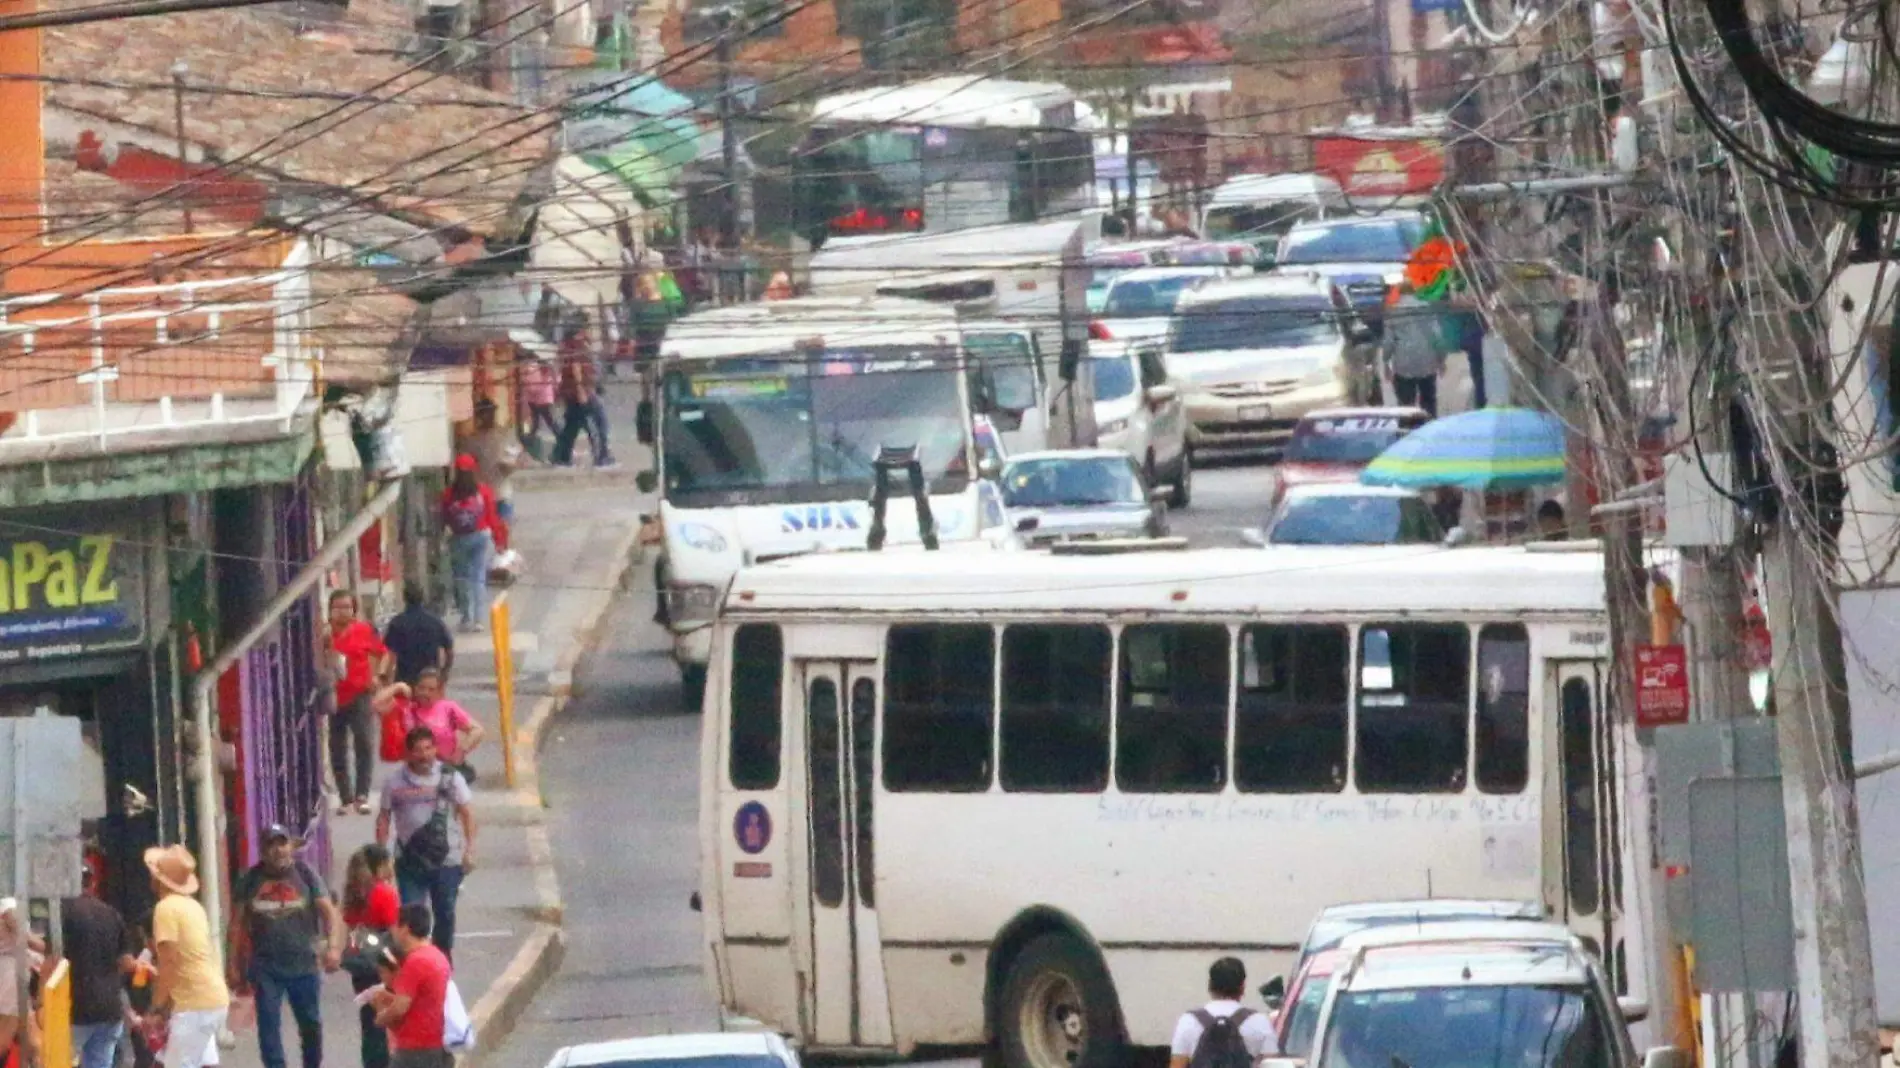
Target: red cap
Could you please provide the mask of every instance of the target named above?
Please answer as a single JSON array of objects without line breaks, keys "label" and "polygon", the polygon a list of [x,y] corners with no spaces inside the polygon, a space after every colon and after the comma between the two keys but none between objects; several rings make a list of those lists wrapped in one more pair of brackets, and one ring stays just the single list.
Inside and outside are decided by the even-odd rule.
[{"label": "red cap", "polygon": [[474,471],[477,467],[477,462],[472,455],[465,453],[457,456],[454,463],[455,469],[459,471]]}]

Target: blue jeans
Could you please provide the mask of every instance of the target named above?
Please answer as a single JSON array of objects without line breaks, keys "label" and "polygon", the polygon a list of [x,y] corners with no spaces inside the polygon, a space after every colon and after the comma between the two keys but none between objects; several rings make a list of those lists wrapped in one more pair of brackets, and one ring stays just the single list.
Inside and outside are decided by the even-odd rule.
[{"label": "blue jeans", "polygon": [[260,1054],[265,1068],[285,1068],[286,1063],[282,1035],[282,1003],[288,999],[299,1034],[303,1068],[320,1068],[323,1056],[322,1033],[320,1016],[321,974],[317,972],[305,974],[282,974],[263,964],[253,964],[249,977],[255,995]]},{"label": "blue jeans", "polygon": [[456,922],[456,905],[465,872],[461,866],[444,866],[432,872],[415,872],[399,862],[396,867],[399,896],[404,905],[427,902],[431,908],[433,924],[431,941],[446,956],[452,956]]},{"label": "blue jeans", "polygon": [[79,1050],[79,1068],[113,1068],[116,1061],[116,1050],[124,1029],[123,1020],[107,1023],[73,1025],[71,1037],[73,1045]]},{"label": "blue jeans", "polygon": [[493,536],[489,531],[481,530],[473,533],[453,536],[450,543],[451,568],[454,578],[455,602],[462,624],[472,626],[485,624],[488,613],[488,573],[494,550]]}]

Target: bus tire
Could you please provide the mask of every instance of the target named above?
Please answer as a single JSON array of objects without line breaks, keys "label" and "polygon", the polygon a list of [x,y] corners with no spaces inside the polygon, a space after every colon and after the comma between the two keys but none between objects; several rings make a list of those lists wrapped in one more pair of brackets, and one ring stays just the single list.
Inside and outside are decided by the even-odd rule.
[{"label": "bus tire", "polygon": [[707,666],[702,664],[686,663],[681,665],[681,706],[683,711],[697,713],[702,711],[707,684]]},{"label": "bus tire", "polygon": [[1004,1068],[1119,1068],[1124,1052],[1117,999],[1111,978],[1096,953],[1066,933],[1043,934],[1026,945],[1011,965],[998,1000],[995,1032]]}]

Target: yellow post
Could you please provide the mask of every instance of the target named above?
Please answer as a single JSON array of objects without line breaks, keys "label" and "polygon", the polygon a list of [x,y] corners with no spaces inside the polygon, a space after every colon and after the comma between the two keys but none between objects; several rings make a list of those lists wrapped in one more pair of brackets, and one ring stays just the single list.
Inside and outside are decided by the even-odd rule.
[{"label": "yellow post", "polygon": [[64,1068],[74,1063],[71,1014],[72,1006],[72,991],[71,974],[68,962],[62,959],[56,962],[43,984],[41,1010],[42,1032],[41,1039],[42,1063],[50,1068]]},{"label": "yellow post", "polygon": [[490,632],[492,636],[499,705],[499,727],[504,764],[504,782],[511,789],[516,786],[514,703],[509,597],[505,591],[492,601],[490,613]]}]

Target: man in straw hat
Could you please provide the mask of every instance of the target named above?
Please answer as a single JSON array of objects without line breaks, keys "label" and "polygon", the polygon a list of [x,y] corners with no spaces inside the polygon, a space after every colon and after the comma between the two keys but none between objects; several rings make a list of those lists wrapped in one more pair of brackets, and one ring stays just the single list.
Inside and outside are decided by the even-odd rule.
[{"label": "man in straw hat", "polygon": [[230,997],[211,936],[207,913],[194,897],[199,887],[195,858],[183,845],[148,848],[143,857],[159,899],[152,917],[152,941],[156,949],[157,971],[146,1025],[148,1033],[161,1030],[167,1036],[160,1058],[164,1068],[197,1068],[218,1063],[217,1039],[226,1021]]}]

